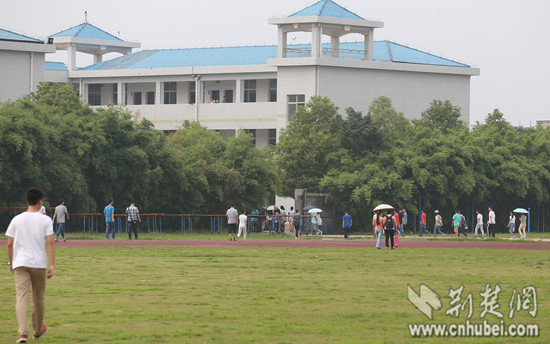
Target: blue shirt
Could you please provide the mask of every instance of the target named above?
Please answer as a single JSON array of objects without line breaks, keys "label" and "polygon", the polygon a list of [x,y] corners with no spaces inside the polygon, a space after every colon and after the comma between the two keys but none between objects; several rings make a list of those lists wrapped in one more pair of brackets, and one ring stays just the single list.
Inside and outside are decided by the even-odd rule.
[{"label": "blue shirt", "polygon": [[110,205],[107,205],[104,210],[105,218],[106,222],[113,222],[114,206]]},{"label": "blue shirt", "polygon": [[350,228],[351,226],[352,216],[348,214],[345,214],[342,219],[344,224],[344,228]]},{"label": "blue shirt", "polygon": [[452,219],[453,219],[454,223],[454,226],[460,226],[460,222],[461,218],[460,214],[455,213],[455,214]]},{"label": "blue shirt", "polygon": [[408,216],[406,212],[404,214],[403,212],[403,217],[404,219],[403,224],[406,225],[407,223]]}]

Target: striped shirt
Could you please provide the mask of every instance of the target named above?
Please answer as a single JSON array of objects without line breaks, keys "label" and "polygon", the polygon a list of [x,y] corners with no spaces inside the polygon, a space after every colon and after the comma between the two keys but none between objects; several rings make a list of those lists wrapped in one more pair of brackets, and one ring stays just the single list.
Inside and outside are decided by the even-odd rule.
[{"label": "striped shirt", "polygon": [[138,208],[136,206],[132,205],[126,209],[126,213],[128,214],[128,221],[138,221],[138,219],[137,215],[139,212]]}]

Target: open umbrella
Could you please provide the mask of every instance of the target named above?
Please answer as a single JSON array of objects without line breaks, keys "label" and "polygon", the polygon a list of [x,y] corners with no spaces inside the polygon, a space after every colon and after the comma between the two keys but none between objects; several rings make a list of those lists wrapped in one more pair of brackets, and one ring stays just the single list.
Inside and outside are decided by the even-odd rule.
[{"label": "open umbrella", "polygon": [[394,207],[390,206],[392,205],[385,204],[382,204],[378,205],[375,209],[374,207],[373,211],[384,210],[394,210]]},{"label": "open umbrella", "polygon": [[523,208],[517,208],[513,210],[513,213],[518,213],[527,214],[530,212]]},{"label": "open umbrella", "polygon": [[312,214],[314,214],[321,213],[322,211],[321,209],[317,208],[312,208],[314,209],[310,209],[308,212]]},{"label": "open umbrella", "polygon": [[267,206],[266,210],[271,211],[279,210],[279,208],[273,205],[272,205],[268,207]]},{"label": "open umbrella", "polygon": [[305,207],[301,210],[304,211],[308,211],[308,210],[316,208],[315,206],[309,205]]}]

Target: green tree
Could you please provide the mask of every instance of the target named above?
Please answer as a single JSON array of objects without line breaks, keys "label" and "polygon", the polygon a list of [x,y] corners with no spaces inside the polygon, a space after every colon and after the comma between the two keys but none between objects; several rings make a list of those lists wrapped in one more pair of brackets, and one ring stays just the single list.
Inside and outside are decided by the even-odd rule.
[{"label": "green tree", "polygon": [[276,149],[277,162],[280,172],[280,182],[278,186],[278,194],[286,196],[294,196],[294,189],[301,188],[307,188],[314,189],[319,188],[321,180],[326,173],[339,165],[342,152],[341,118],[338,112],[338,108],[327,97],[313,96],[305,106],[298,109],[292,121],[281,132]]},{"label": "green tree", "polygon": [[461,111],[460,107],[452,105],[452,103],[448,100],[443,101],[439,100],[433,100],[428,109],[421,113],[421,119],[419,120],[423,126],[440,130],[445,134],[454,130],[463,128],[467,125],[460,119],[461,115]]},{"label": "green tree", "polygon": [[346,109],[346,118],[342,122],[342,136],[343,140],[342,144],[344,149],[348,151],[353,159],[361,159],[367,152],[378,151],[382,145],[382,129],[375,124],[370,114],[363,116],[362,112],[358,112],[350,107]]},{"label": "green tree", "polygon": [[404,117],[403,113],[398,111],[393,107],[391,99],[384,96],[374,99],[370,105],[368,114],[371,116],[374,123],[382,132],[383,139],[382,142],[382,146],[386,149],[402,141],[407,134],[407,131],[410,127],[410,121]]}]

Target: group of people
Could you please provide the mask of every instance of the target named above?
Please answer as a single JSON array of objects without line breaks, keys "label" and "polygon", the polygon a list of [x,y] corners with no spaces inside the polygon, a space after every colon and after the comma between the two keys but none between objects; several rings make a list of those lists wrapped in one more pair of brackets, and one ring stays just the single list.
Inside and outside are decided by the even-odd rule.
[{"label": "group of people", "polygon": [[408,216],[405,209],[400,209],[396,211],[392,209],[388,211],[384,217],[382,210],[376,210],[373,219],[373,234],[376,239],[376,248],[381,250],[381,242],[382,234],[385,234],[385,245],[387,249],[393,249],[398,247],[398,237],[404,237],[405,233],[405,229],[408,221]]},{"label": "group of people", "polygon": [[[245,241],[247,237],[248,226],[247,228],[248,222],[248,217],[245,210],[240,215],[235,207],[235,204],[231,204],[230,208],[226,211],[226,215],[228,226],[229,241],[237,241],[237,237],[239,239],[242,233]],[[238,224],[238,234],[237,231],[237,222]]]},{"label": "group of people", "polygon": [[[385,233],[385,244],[388,249],[392,249],[397,246],[398,238],[405,236],[405,226],[407,223],[407,214],[405,209],[401,209],[397,212],[390,209],[384,217],[381,210],[375,212],[373,219],[373,234],[376,239],[376,249],[381,249],[381,242],[382,234]],[[458,208],[452,218],[452,225],[456,237],[463,235],[468,238],[467,232],[468,228],[466,219]],[[488,207],[487,233],[487,237],[495,237],[496,227],[496,216],[492,207]],[[443,226],[443,219],[438,210],[434,210],[435,220],[433,235],[435,237],[439,234],[446,236],[441,229]],[[419,237],[426,233],[431,237],[431,233],[427,230],[427,216],[425,212],[421,210]],[[475,236],[479,235],[477,234],[479,229],[483,238],[485,235],[483,228],[483,215],[476,209],[476,219]],[[527,215],[522,213],[520,219],[520,224],[518,230],[521,239],[526,239],[526,231]],[[514,236],[516,217],[511,210],[507,227],[509,230],[511,238],[515,238]],[[348,238],[351,225],[351,215],[347,221],[345,217],[350,215],[346,212],[344,216],[342,226],[344,230],[344,237]]]},{"label": "group of people", "polygon": [[[301,230],[302,216],[299,209],[294,210],[294,207],[290,207],[290,209],[287,213],[283,205],[281,207],[273,210],[273,216],[266,215],[266,220],[270,233],[275,234],[284,232],[279,228],[288,228],[287,232],[294,232],[296,240],[300,239],[302,233]],[[243,233],[244,240],[246,240],[248,229],[248,219],[247,212],[243,211],[240,215],[235,206],[235,204],[231,204],[230,208],[226,212],[226,216],[228,227],[229,241],[237,241]],[[321,216],[314,212],[311,217],[311,232],[316,235],[322,234],[321,226],[323,222]],[[351,226],[351,216],[347,213],[350,219],[346,221],[348,230],[348,237]],[[254,215],[251,219],[251,224],[256,219],[258,218]]]},{"label": "group of people", "polygon": [[[131,200],[129,205],[125,211],[127,219],[127,230],[130,241],[132,238],[132,233],[134,233],[134,239],[138,241],[138,225],[141,221],[139,210],[136,205],[135,201]],[[109,199],[107,205],[104,209],[105,223],[105,231],[106,239],[109,240],[109,233],[111,233],[112,239],[116,239],[115,221],[114,223],[115,216],[114,211],[115,213],[114,202],[112,199]]]}]

